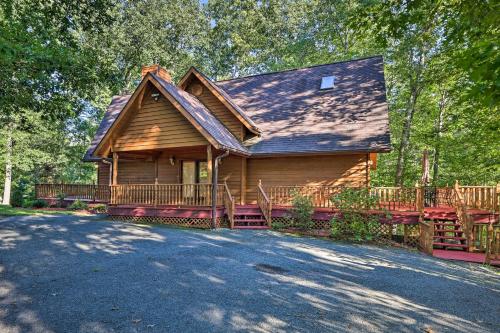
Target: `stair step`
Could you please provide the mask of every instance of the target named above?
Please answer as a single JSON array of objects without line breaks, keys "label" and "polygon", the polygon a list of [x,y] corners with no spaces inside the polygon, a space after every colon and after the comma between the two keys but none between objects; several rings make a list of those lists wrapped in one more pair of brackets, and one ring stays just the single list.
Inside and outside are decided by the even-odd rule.
[{"label": "stair step", "polygon": [[234,215],[236,216],[239,215],[256,216],[261,216],[262,214],[262,212],[261,211],[249,212],[239,211],[235,211]]},{"label": "stair step", "polygon": [[464,244],[449,243],[443,242],[433,242],[433,246],[451,247],[468,248],[468,245]]},{"label": "stair step", "polygon": [[267,221],[264,219],[234,219],[234,222],[237,223],[264,223]]},{"label": "stair step", "polygon": [[434,235],[433,238],[436,239],[447,239],[462,240],[466,240],[466,238],[464,237],[450,236]]},{"label": "stair step", "polygon": [[461,224],[457,223],[443,223],[437,222],[439,223],[434,223],[435,226],[446,226],[461,227]]},{"label": "stair step", "polygon": [[262,230],[269,229],[269,226],[265,225],[267,226],[235,226],[232,228],[237,229],[249,229]]},{"label": "stair step", "polygon": [[444,229],[435,229],[434,232],[437,233],[459,233],[463,234],[465,232],[462,230]]}]

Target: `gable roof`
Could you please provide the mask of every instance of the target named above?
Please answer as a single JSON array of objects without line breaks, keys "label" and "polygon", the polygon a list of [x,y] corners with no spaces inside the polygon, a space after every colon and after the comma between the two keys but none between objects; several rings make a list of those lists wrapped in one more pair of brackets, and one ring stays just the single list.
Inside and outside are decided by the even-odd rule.
[{"label": "gable roof", "polygon": [[[230,104],[235,106],[239,113],[261,132],[261,135],[241,144],[229,131],[195,96],[151,73],[146,76],[153,84],[176,104],[182,113],[218,147],[245,155],[268,155],[322,153],[387,152],[391,150],[390,141],[388,110],[386,99],[382,57],[378,56],[296,69],[250,76],[228,80],[213,82],[193,67],[190,71],[197,73]],[[128,103],[132,95],[114,97],[84,158],[88,161],[100,159],[91,156]],[[335,75],[335,84],[333,89],[320,90],[321,77]]]},{"label": "gable roof", "polygon": [[[390,143],[388,110],[386,100],[382,56],[340,62],[299,69],[257,75],[216,82],[237,104],[243,106],[247,114],[262,131],[262,136],[250,144],[249,149],[253,155],[308,153],[363,152],[382,152],[391,151]],[[320,90],[321,78],[332,75],[336,76],[334,89]]]},{"label": "gable roof", "polygon": [[243,155],[249,155],[249,151],[233,136],[226,127],[219,122],[211,112],[206,109],[206,107],[193,96],[160,77],[152,73],[148,73],[143,80],[133,95],[118,96],[113,99],[98,129],[90,147],[84,157],[84,161],[93,161],[100,160],[100,158],[92,156],[95,151],[103,142],[109,132],[115,124],[117,119],[121,116],[129,103],[137,94],[138,89],[143,89],[145,82],[150,81],[178,109],[216,148],[228,150]]},{"label": "gable roof", "polygon": [[149,74],[156,78],[157,82],[182,106],[201,128],[202,128],[220,145],[217,148],[230,150],[231,151],[249,155],[249,151],[234,136],[199,100],[187,92],[164,80],[154,74]]},{"label": "gable roof", "polygon": [[102,159],[98,157],[93,157],[92,155],[95,149],[104,137],[106,133],[127,103],[131,96],[130,93],[126,95],[118,96],[113,96],[111,102],[106,111],[103,118],[89,147],[84,156],[83,161],[98,161]]},{"label": "gable roof", "polygon": [[189,77],[193,75],[199,79],[206,87],[214,93],[215,97],[219,99],[248,129],[256,134],[260,134],[261,132],[257,125],[253,121],[245,112],[239,105],[237,105],[229,95],[204,74],[193,66],[192,66],[179,82],[178,86],[184,90],[184,86]]}]

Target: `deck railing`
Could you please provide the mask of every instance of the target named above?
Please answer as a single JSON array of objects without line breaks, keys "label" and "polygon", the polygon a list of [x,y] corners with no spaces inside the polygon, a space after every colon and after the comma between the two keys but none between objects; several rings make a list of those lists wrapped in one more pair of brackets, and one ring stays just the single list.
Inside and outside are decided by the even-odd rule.
[{"label": "deck railing", "polygon": [[322,208],[326,208],[333,207],[333,203],[330,200],[332,196],[341,192],[346,187],[334,186],[325,186],[321,185],[317,186],[311,186],[289,185],[287,186],[266,186],[263,188],[268,195],[270,200],[274,205],[281,206],[291,206],[293,198],[296,193],[310,197],[315,207]]},{"label": "deck railing", "polygon": [[224,188],[223,201],[224,205],[231,229],[234,227],[234,221],[235,203],[234,199],[232,196],[228,186],[226,182],[224,184]]},{"label": "deck railing", "polygon": [[499,197],[500,193],[498,186],[460,186],[460,190],[463,196],[465,205],[469,208],[478,209],[482,209],[492,211],[499,211]]},{"label": "deck railing", "polygon": [[467,239],[467,243],[469,247],[473,247],[473,242],[472,238],[473,232],[473,220],[468,213],[463,194],[460,189],[458,182],[454,188],[454,202],[455,210],[457,215],[458,223],[461,224],[464,234]]},{"label": "deck railing", "polygon": [[110,196],[110,189],[108,185],[78,184],[35,184],[35,192],[36,198],[45,199],[76,199],[94,201],[109,202]]},{"label": "deck railing", "polygon": [[[291,185],[289,186],[269,186],[265,188],[273,205],[284,206],[291,206],[293,197],[296,193],[310,197],[314,207],[321,208],[335,208],[331,198],[348,188],[361,189],[366,189],[366,187],[327,186],[322,185],[318,186],[301,186]],[[422,199],[418,188],[390,187],[374,187],[369,189],[370,195],[376,198],[374,209],[379,209],[398,210],[419,211],[422,204]]]},{"label": "deck railing", "polygon": [[376,199],[374,208],[378,209],[397,210],[415,211],[419,211],[422,204],[421,202],[421,198],[419,194],[419,188],[391,187],[374,187],[370,189],[370,194]]},{"label": "deck railing", "polygon": [[259,182],[257,186],[257,203],[269,227],[271,227],[272,221],[272,205],[271,201],[267,195],[260,181]]},{"label": "deck railing", "polygon": [[[111,198],[110,203],[116,205],[154,205],[199,206],[211,206],[211,196],[212,184],[136,184],[132,185],[111,185]],[[217,194],[217,205],[223,205],[224,185],[218,185]]]}]

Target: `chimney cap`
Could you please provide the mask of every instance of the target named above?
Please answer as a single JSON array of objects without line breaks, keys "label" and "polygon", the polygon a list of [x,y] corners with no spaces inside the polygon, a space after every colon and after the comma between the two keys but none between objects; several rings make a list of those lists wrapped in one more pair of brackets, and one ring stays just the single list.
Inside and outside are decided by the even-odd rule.
[{"label": "chimney cap", "polygon": [[141,79],[143,79],[148,73],[152,73],[160,77],[170,83],[172,82],[171,76],[169,72],[158,64],[154,64],[152,65],[142,66],[141,71]]}]

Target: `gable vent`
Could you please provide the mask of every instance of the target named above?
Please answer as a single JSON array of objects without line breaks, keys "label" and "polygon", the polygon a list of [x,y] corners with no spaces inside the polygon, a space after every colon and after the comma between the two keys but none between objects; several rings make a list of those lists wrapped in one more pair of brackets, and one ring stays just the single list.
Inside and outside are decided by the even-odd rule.
[{"label": "gable vent", "polygon": [[330,89],[334,88],[335,81],[336,77],[334,76],[325,76],[327,77],[322,77],[321,83],[320,90]]}]

